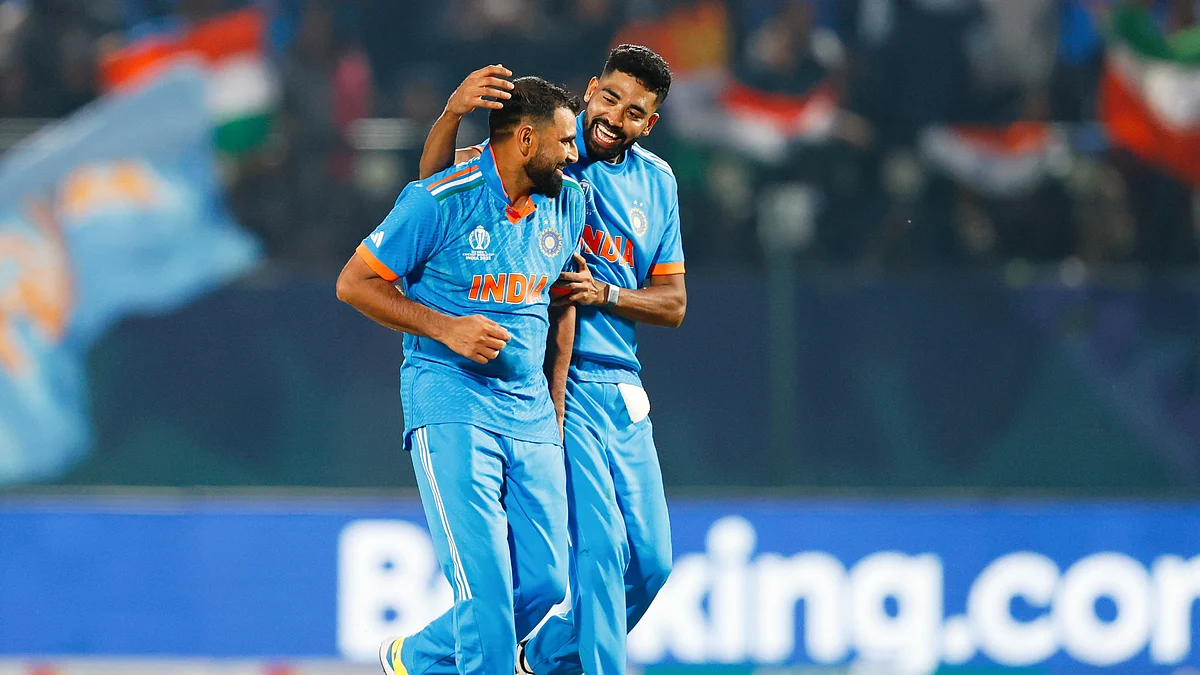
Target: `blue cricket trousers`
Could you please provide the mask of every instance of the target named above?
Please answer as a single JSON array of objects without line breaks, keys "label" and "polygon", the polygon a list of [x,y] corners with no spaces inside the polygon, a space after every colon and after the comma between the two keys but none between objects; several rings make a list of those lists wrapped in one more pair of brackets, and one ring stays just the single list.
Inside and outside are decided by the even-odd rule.
[{"label": "blue cricket trousers", "polygon": [[452,609],[403,642],[400,659],[410,675],[456,671],[462,675],[513,675],[517,639],[526,635],[565,594],[567,571],[567,510],[563,451],[560,445],[520,441],[465,424],[436,424],[411,431],[409,444],[425,513],[441,567],[455,594]]},{"label": "blue cricket trousers", "polygon": [[669,520],[659,461],[653,441],[648,402],[640,387],[624,384],[570,380],[567,384],[565,439],[571,539],[571,608],[567,613],[550,617],[526,646],[526,659],[536,675],[614,675],[626,672],[626,634],[641,619],[670,573],[672,557]]}]

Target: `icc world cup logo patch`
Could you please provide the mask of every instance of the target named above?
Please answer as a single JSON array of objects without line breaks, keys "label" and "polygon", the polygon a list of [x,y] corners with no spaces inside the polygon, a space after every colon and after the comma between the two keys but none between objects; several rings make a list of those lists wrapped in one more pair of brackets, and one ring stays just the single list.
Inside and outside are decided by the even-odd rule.
[{"label": "icc world cup logo patch", "polygon": [[469,244],[474,251],[481,251],[487,249],[490,244],[490,235],[481,225],[473,230],[468,238]]},{"label": "icc world cup logo patch", "polygon": [[635,205],[631,210],[629,216],[631,228],[637,236],[642,236],[646,233],[648,225],[648,221],[644,212],[641,207],[645,205],[640,203],[635,203]]},{"label": "icc world cup logo patch", "polygon": [[469,261],[484,262],[490,261],[494,255],[486,250],[490,245],[490,235],[484,227],[478,226],[472,231],[468,237],[468,244],[472,250],[468,251],[464,253],[464,258]]},{"label": "icc world cup logo patch", "polygon": [[551,228],[547,228],[540,233],[539,238],[539,247],[542,253],[550,257],[557,255],[561,251],[562,245],[562,241],[561,237],[557,231]]}]

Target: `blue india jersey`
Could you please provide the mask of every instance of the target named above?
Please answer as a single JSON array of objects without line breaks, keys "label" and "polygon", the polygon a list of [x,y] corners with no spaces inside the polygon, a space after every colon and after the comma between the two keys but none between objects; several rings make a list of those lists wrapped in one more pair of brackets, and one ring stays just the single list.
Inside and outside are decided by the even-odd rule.
[{"label": "blue india jersey", "polygon": [[560,443],[561,439],[543,370],[547,338],[550,285],[568,268],[583,231],[586,209],[584,193],[576,180],[565,176],[563,192],[556,199],[534,194],[523,212],[511,207],[489,147],[480,157],[406,186],[388,216],[358,247],[357,254],[385,280],[397,282],[410,299],[451,316],[481,314],[507,328],[512,337],[498,357],[483,366],[461,356],[434,339],[405,334],[401,394],[407,431],[438,423],[467,423],[502,435],[531,442]]},{"label": "blue india jersey", "polygon": [[[593,275],[599,280],[627,289],[637,289],[645,285],[651,275],[684,274],[684,259],[680,231],[677,181],[668,163],[635,143],[618,163],[589,159],[584,141],[583,112],[578,117],[577,144],[580,160],[568,167],[567,172],[578,180],[587,196],[589,212],[583,234],[585,258]],[[601,308],[580,306],[577,311],[579,320],[574,349],[577,361],[585,366],[572,369],[572,376],[585,380],[638,382],[637,374],[641,367],[637,357],[636,323]]]}]

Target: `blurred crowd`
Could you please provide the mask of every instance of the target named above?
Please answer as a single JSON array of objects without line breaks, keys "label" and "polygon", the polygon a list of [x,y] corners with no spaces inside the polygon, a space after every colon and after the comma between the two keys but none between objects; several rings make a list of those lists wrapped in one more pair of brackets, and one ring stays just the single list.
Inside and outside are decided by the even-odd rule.
[{"label": "blurred crowd", "polygon": [[[581,92],[613,44],[626,41],[648,43],[671,61],[677,78],[660,125],[644,144],[671,162],[679,179],[685,247],[692,267],[755,267],[769,260],[882,268],[975,264],[1054,263],[1077,269],[1132,265],[1172,266],[1196,263],[1199,193],[1186,180],[1109,143],[1096,109],[1105,58],[1107,17],[1118,0],[448,0],[439,3],[384,0],[0,0],[0,118],[55,118],[70,114],[99,95],[98,64],[104,55],[146,35],[185,28],[231,9],[253,5],[269,16],[268,52],[283,95],[273,134],[264,146],[225,162],[230,199],[242,223],[262,235],[273,261],[304,269],[336,268],[384,214],[401,185],[414,178],[423,135],[460,79],[475,68],[499,61],[518,74],[539,74]],[[1195,27],[1200,3],[1195,0],[1128,0],[1147,7],[1166,35]],[[487,127],[482,117],[464,126],[462,141],[477,141]]]}]

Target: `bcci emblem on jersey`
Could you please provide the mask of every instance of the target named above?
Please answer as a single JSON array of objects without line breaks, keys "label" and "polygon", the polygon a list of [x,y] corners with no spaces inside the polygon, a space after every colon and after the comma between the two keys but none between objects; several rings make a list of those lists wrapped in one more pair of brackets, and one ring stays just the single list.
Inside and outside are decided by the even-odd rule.
[{"label": "bcci emblem on jersey", "polygon": [[551,228],[547,228],[540,233],[539,238],[539,247],[543,254],[549,257],[553,257],[560,252],[562,245],[562,241],[561,237],[557,231]]},{"label": "bcci emblem on jersey", "polygon": [[490,245],[490,235],[484,227],[478,225],[470,234],[468,238],[468,242],[472,250],[464,254],[464,258],[471,261],[490,261],[494,254],[485,251]]},{"label": "bcci emblem on jersey", "polygon": [[640,202],[635,202],[629,214],[629,219],[630,225],[636,236],[644,236],[648,227],[648,221],[644,212],[641,207],[645,205]]}]

